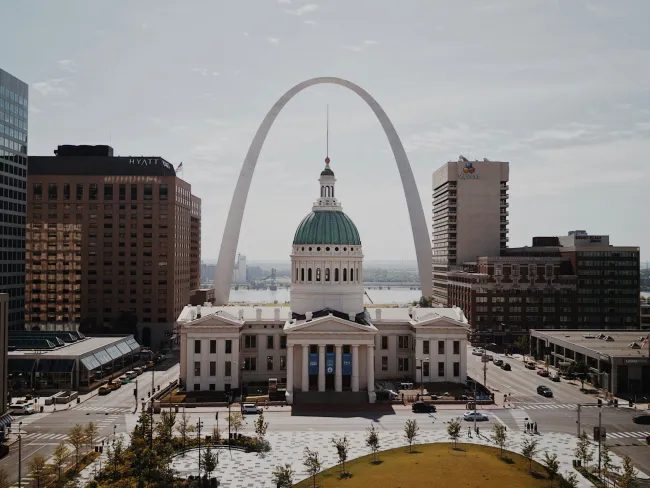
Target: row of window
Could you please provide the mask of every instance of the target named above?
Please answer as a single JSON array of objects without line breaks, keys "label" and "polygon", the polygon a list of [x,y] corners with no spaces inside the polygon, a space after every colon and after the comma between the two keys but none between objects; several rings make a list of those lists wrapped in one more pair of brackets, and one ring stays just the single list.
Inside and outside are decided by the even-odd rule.
[{"label": "row of window", "polygon": [[[103,200],[113,200],[115,196],[120,200],[126,200],[127,192],[127,184],[119,184],[117,194],[118,195],[114,195],[114,184],[103,184]],[[49,200],[58,200],[59,196],[59,185],[56,183],[48,183],[47,196]],[[88,196],[89,200],[99,200],[99,185],[94,183],[88,184]],[[43,185],[40,183],[33,183],[33,200],[43,200]],[[158,196],[159,200],[168,200],[169,191],[167,184],[160,184],[158,187]],[[153,200],[153,184],[144,184],[142,198],[145,200]],[[65,182],[62,186],[62,196],[63,200],[69,200],[72,198],[71,193],[71,185]],[[84,196],[84,184],[77,182],[75,190],[75,200],[83,200]],[[130,200],[138,200],[138,184],[130,184]]]},{"label": "row of window", "polygon": [[[313,277],[312,268],[301,268],[295,270],[295,281],[305,282],[305,274],[307,278],[306,282],[311,282]],[[341,273],[339,272],[339,268],[334,268],[333,277],[333,282],[340,282],[338,281],[347,282],[348,280],[348,272],[347,268],[343,268]],[[324,282],[331,282],[332,275],[330,272],[330,268],[324,268]],[[316,268],[315,273],[315,282],[321,282],[321,268]],[[349,281],[354,283],[354,269],[349,267]],[[341,275],[342,279],[340,280]]]}]

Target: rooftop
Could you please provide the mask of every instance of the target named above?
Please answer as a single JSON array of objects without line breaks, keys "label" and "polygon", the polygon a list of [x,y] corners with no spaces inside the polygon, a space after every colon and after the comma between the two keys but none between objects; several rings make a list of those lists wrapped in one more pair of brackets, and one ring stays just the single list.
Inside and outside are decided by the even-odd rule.
[{"label": "rooftop", "polygon": [[30,357],[36,356],[45,358],[68,357],[79,357],[91,352],[109,347],[123,342],[133,336],[104,336],[100,337],[89,337],[83,340],[50,350],[42,350],[38,349],[10,351],[8,352],[9,358]]},{"label": "rooftop", "polygon": [[635,342],[640,347],[644,338],[648,335],[648,331],[634,330],[627,331],[605,330],[531,330],[531,335],[537,337],[553,339],[555,343],[561,341],[572,345],[581,347],[602,355],[627,358],[634,357],[648,357],[648,346],[635,348],[629,346]]}]

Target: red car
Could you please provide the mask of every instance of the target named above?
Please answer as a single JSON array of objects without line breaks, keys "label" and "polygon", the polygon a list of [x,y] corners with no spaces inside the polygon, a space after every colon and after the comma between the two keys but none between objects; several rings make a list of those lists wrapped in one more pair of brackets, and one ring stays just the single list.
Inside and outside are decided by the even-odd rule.
[{"label": "red car", "polygon": [[549,372],[545,370],[538,370],[537,373],[537,375],[544,377],[548,377],[549,376]]}]

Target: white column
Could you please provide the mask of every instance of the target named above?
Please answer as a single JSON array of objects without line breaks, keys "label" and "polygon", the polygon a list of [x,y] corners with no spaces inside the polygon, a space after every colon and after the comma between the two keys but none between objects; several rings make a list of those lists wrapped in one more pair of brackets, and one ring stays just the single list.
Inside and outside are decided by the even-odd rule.
[{"label": "white column", "polygon": [[367,378],[368,392],[374,392],[374,345],[367,345]]},{"label": "white column", "polygon": [[335,345],[335,392],[342,392],[342,345]]},{"label": "white column", "polygon": [[302,391],[305,392],[309,390],[309,345],[303,345],[302,348]]},{"label": "white column", "polygon": [[294,365],[293,360],[294,344],[288,344],[287,351],[287,392],[292,393],[294,388]]},{"label": "white column", "polygon": [[359,354],[358,345],[352,345],[352,369],[351,384],[351,388],[353,392],[359,392]]},{"label": "white column", "polygon": [[318,367],[319,368],[318,379],[318,392],[325,392],[325,385],[326,384],[325,379],[325,345],[318,345],[319,352]]}]

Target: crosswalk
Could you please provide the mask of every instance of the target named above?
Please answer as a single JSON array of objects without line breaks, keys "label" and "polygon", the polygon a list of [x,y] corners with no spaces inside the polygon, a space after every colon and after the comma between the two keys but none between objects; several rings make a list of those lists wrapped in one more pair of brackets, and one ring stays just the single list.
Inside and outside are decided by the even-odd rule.
[{"label": "crosswalk", "polygon": [[[23,442],[31,444],[35,444],[42,443],[46,444],[57,443],[57,444],[68,439],[68,435],[64,433],[52,433],[34,432],[29,433],[21,435]],[[100,437],[94,442],[99,445],[102,441],[108,439],[105,437]]]},{"label": "crosswalk", "polygon": [[613,433],[607,432],[606,436],[608,440],[609,439],[622,439],[627,438],[644,439],[648,436],[650,436],[650,431],[639,431],[637,432],[617,432]]},{"label": "crosswalk", "polygon": [[[573,410],[577,410],[577,404],[570,404],[548,403],[516,403],[512,402],[518,407],[527,410],[557,409]],[[583,405],[582,408],[599,408],[595,405]]]},{"label": "crosswalk", "polygon": [[125,407],[115,407],[93,406],[87,406],[81,405],[73,408],[78,411],[82,411],[100,413],[124,413],[131,412],[133,408]]},{"label": "crosswalk", "polygon": [[526,412],[526,411],[520,408],[514,408],[509,410],[510,413],[519,429],[525,432],[526,428],[526,423],[531,421],[530,416]]}]

